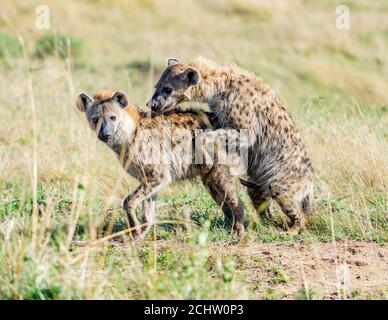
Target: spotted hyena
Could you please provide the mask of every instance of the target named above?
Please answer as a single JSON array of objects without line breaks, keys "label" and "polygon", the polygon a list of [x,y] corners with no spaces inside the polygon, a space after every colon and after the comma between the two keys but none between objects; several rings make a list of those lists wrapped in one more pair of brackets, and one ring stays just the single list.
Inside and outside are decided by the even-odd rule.
[{"label": "spotted hyena", "polygon": [[[195,157],[194,146],[195,130],[204,129],[208,123],[204,114],[197,112],[186,112],[161,115],[150,117],[145,113],[139,112],[136,106],[129,105],[126,95],[120,92],[113,93],[107,89],[99,92],[92,98],[83,93],[78,96],[77,106],[80,111],[84,112],[92,130],[96,132],[100,140],[104,142],[115,152],[126,171],[141,183],[136,190],[125,199],[123,206],[127,214],[130,226],[135,228],[134,236],[143,238],[154,223],[155,217],[155,202],[159,191],[171,182],[200,176],[204,184],[217,204],[221,206],[226,217],[234,219],[233,229],[240,235],[244,233],[243,220],[243,206],[237,195],[236,189],[238,184],[235,176],[231,174],[231,165],[221,165],[209,166],[205,164],[197,164],[193,161]],[[136,207],[143,203],[143,218],[146,228],[141,228],[135,213]]]},{"label": "spotted hyena", "polygon": [[[292,234],[299,233],[305,226],[305,215],[311,210],[313,197],[314,171],[304,143],[290,115],[277,98],[274,92],[258,77],[233,65],[222,65],[200,58],[188,62],[180,62],[175,59],[169,59],[165,70],[156,85],[156,90],[148,104],[155,112],[160,113],[172,110],[178,103],[186,101],[195,101],[209,104],[210,108],[217,116],[221,129],[203,134],[208,137],[223,137],[235,132],[235,141],[240,142],[240,148],[248,148],[248,164],[247,169],[248,181],[241,181],[249,187],[248,192],[254,206],[260,214],[268,213],[268,198],[276,199],[282,210],[290,219],[291,223],[288,231]],[[237,131],[245,128],[247,135],[246,143],[239,141]]]}]

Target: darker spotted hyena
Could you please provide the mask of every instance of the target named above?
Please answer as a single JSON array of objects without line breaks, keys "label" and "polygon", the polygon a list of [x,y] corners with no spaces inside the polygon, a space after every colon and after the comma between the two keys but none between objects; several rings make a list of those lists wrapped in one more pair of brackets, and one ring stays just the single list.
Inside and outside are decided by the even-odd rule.
[{"label": "darker spotted hyena", "polygon": [[[207,103],[218,119],[221,129],[203,134],[209,138],[230,136],[231,132],[243,129],[247,132],[247,140],[246,144],[240,143],[240,148],[248,148],[248,163],[247,172],[249,181],[242,182],[249,187],[248,192],[254,206],[259,213],[264,213],[268,198],[274,198],[291,221],[289,233],[294,234],[300,232],[305,226],[305,215],[310,211],[313,197],[314,171],[304,143],[290,115],[277,98],[274,92],[258,77],[233,65],[222,65],[200,58],[187,62],[180,62],[175,59],[169,59],[167,67],[156,85],[156,89],[148,105],[156,112],[161,113],[172,110],[178,103],[186,101],[194,101]],[[234,138],[238,143],[239,136]]]}]

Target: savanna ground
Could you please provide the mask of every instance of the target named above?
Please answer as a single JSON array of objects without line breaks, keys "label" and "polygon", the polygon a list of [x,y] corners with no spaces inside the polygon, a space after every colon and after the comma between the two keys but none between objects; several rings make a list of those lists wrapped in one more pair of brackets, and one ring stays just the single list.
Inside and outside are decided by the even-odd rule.
[{"label": "savanna ground", "polygon": [[[185,298],[318,299],[387,299],[388,295],[388,52],[388,4],[384,1],[263,1],[234,0],[182,1],[174,0],[104,1],[44,1],[50,10],[50,30],[37,30],[35,9],[42,1],[2,0],[0,4],[0,120],[0,299],[110,299]],[[126,91],[131,101],[143,108],[168,56],[186,58],[202,55],[221,62],[233,62],[260,75],[273,87],[292,114],[306,141],[317,173],[316,207],[308,223],[308,229],[296,237],[286,236],[284,216],[275,209],[274,221],[261,221],[257,219],[242,187],[240,196],[245,200],[247,234],[238,244],[225,223],[220,211],[199,182],[184,182],[163,191],[158,202],[157,226],[142,244],[134,245],[127,233],[103,241],[99,240],[83,245],[78,242],[100,239],[127,227],[121,207],[122,199],[136,186],[136,182],[124,173],[114,154],[94,137],[83,116],[75,108],[75,95],[81,91],[92,93],[102,87]],[[349,30],[337,30],[335,8],[341,2],[349,6],[351,22]]]}]

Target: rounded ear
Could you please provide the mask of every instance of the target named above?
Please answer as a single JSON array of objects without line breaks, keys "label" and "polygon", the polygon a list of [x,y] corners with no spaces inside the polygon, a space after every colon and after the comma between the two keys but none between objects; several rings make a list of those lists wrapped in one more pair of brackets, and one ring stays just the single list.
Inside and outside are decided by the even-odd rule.
[{"label": "rounded ear", "polygon": [[166,65],[168,66],[166,67],[170,67],[171,66],[179,63],[179,60],[175,58],[169,58],[167,61]]},{"label": "rounded ear", "polygon": [[188,86],[192,86],[197,85],[200,80],[200,76],[201,78],[199,71],[195,69],[190,67],[183,72],[183,78],[186,82]]},{"label": "rounded ear", "polygon": [[128,100],[126,94],[121,92],[116,92],[112,97],[113,100],[119,103],[119,105],[123,108],[125,108],[128,104]]},{"label": "rounded ear", "polygon": [[78,96],[76,104],[79,111],[84,112],[85,112],[87,108],[91,106],[94,100],[87,95],[88,94],[82,93]]}]

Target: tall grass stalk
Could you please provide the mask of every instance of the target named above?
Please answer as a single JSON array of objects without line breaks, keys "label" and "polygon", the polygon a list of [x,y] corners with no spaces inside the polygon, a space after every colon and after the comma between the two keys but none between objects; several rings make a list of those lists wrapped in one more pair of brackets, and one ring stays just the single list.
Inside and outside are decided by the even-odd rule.
[{"label": "tall grass stalk", "polygon": [[29,60],[29,56],[25,44],[23,37],[19,34],[18,38],[22,47],[24,56],[25,67],[27,78],[27,87],[28,91],[31,110],[32,122],[31,120],[32,130],[32,153],[32,184],[33,200],[32,223],[32,246],[33,250],[36,249],[36,243],[38,216],[37,190],[38,188],[38,169],[37,132],[37,127],[36,106],[34,93],[33,86],[33,78],[31,72]]}]

